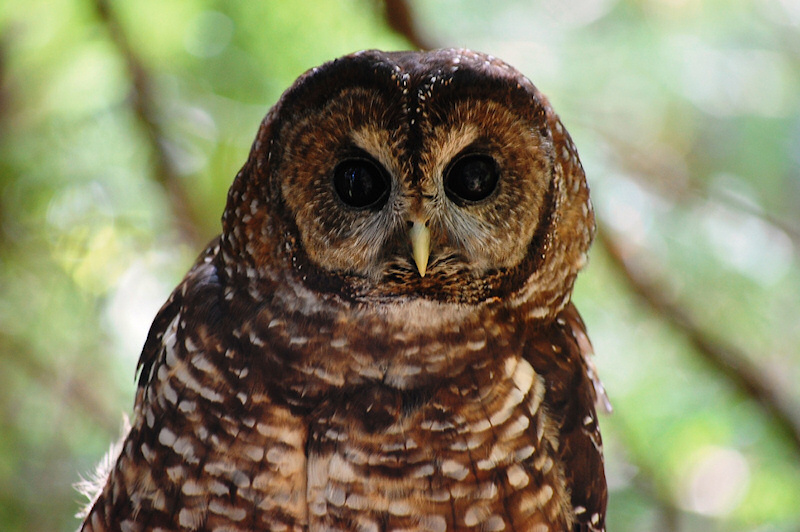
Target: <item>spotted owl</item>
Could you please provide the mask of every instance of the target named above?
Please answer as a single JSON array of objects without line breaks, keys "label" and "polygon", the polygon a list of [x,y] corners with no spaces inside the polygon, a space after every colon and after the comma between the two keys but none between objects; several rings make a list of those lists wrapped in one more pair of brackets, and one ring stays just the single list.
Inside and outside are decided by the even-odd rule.
[{"label": "spotted owl", "polygon": [[133,421],[84,517],[83,531],[205,530],[378,531],[604,531],[607,491],[595,403],[605,397],[590,359],[591,347],[570,293],[596,230],[584,172],[570,136],[544,96],[518,71],[496,58],[472,51],[450,49],[427,52],[360,52],[307,71],[284,94],[263,120],[247,161],[230,188],[220,236],[208,246],[156,316],[141,355]]}]

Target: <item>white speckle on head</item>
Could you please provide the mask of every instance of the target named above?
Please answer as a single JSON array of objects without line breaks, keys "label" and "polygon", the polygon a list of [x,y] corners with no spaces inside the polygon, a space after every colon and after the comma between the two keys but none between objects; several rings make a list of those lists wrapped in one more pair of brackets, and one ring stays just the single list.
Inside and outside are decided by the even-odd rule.
[{"label": "white speckle on head", "polygon": [[[581,187],[581,181],[577,179],[573,181],[572,185],[571,190],[573,194],[577,194],[580,191]],[[577,158],[576,160],[573,156],[573,164],[577,164]]]}]

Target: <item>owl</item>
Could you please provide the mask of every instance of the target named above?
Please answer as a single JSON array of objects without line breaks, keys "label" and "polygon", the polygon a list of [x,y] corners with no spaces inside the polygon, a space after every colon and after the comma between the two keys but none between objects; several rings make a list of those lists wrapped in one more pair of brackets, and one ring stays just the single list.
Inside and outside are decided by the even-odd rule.
[{"label": "owl", "polygon": [[494,57],[467,50],[448,49],[426,52],[358,52],[306,72],[287,90],[263,120],[247,161],[230,188],[220,236],[211,242],[157,314],[141,353],[134,417],[84,518],[83,531],[205,530],[370,531],[603,531],[607,491],[595,403],[605,397],[590,359],[591,347],[570,293],[596,230],[588,188],[574,144],[546,98],[520,72]]}]

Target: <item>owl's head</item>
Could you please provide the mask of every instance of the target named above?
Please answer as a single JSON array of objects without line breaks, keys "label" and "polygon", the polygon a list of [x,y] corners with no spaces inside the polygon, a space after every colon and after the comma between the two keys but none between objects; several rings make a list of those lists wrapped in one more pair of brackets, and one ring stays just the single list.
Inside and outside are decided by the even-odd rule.
[{"label": "owl's head", "polygon": [[542,94],[518,71],[493,57],[466,50],[447,50],[413,53],[360,52],[312,69],[297,80],[265,118],[247,163],[233,184],[223,222],[223,245],[228,257],[245,262],[250,272],[287,271],[312,288],[350,299],[384,300],[398,297],[473,303],[499,297],[538,301],[539,306],[552,310],[567,302],[575,276],[583,263],[594,232],[594,221],[584,175],[572,140]]}]

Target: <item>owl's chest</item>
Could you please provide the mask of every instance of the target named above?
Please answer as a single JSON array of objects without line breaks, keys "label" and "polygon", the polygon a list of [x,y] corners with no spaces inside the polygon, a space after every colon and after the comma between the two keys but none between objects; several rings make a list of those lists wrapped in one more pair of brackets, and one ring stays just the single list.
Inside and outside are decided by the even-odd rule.
[{"label": "owl's chest", "polygon": [[[170,523],[193,529],[223,527],[236,529],[293,530],[526,530],[569,530],[568,494],[564,484],[564,471],[555,451],[557,429],[543,407],[544,384],[526,361],[506,364],[506,375],[484,386],[479,378],[436,386],[426,393],[402,393],[379,386],[359,388],[321,398],[313,410],[302,412],[274,403],[269,395],[252,394],[247,400],[247,411],[235,416],[223,410],[215,410],[198,429],[202,439],[170,438],[166,428],[172,418],[163,417],[159,431],[148,431],[146,421],[140,421],[128,440],[150,453],[125,471],[137,471],[157,481],[146,485],[124,475],[114,477],[113,492],[137,493],[138,515],[145,511],[152,523]],[[116,505],[109,491],[107,503]]]},{"label": "owl's chest", "polygon": [[[289,482],[283,493],[270,496],[278,507],[281,499],[291,501],[298,520],[310,530],[424,530],[439,531],[459,529],[501,530],[536,530],[537,523],[567,530],[564,508],[568,505],[561,467],[554,451],[555,430],[541,405],[544,395],[543,383],[535,378],[524,360],[505,383],[486,389],[440,388],[434,395],[409,396],[379,388],[365,389],[324,399],[298,426],[305,424],[305,437],[296,447],[282,443],[280,452],[270,448],[265,457],[277,482]],[[288,493],[303,495],[287,499]]]}]

